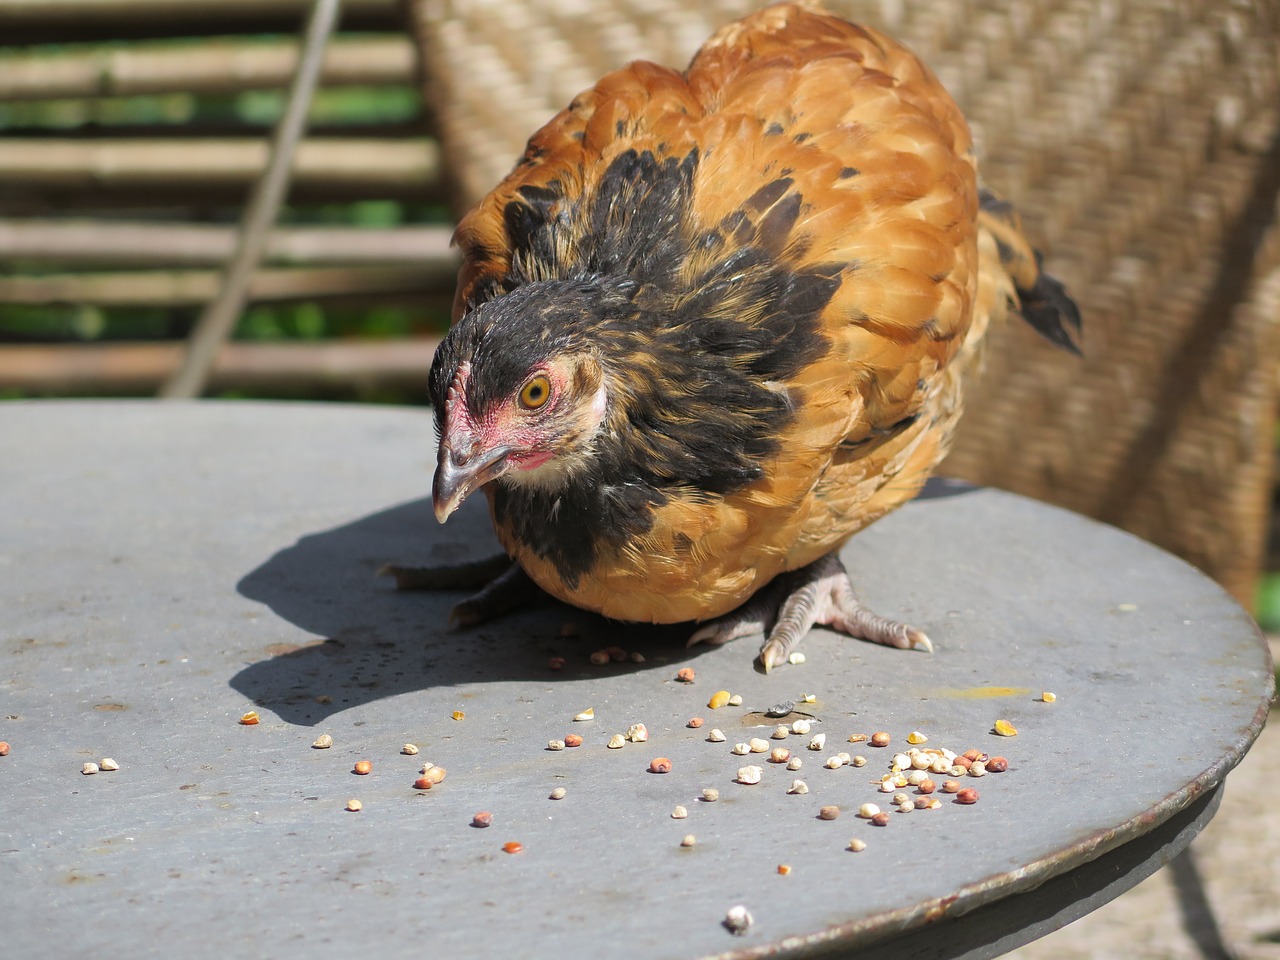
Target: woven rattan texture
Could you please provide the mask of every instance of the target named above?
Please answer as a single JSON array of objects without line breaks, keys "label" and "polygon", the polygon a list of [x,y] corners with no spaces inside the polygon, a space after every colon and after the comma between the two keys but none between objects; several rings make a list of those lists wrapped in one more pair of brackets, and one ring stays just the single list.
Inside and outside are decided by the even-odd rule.
[{"label": "woven rattan texture", "polygon": [[[966,420],[945,472],[1028,494],[1116,523],[1191,560],[1247,601],[1261,558],[1271,482],[1273,431],[1280,360],[1280,240],[1275,225],[1280,172],[1280,0],[890,0],[829,3],[831,10],[884,29],[914,47],[965,108],[979,140],[985,180],[1017,203],[1052,272],[1067,282],[1080,301],[1087,324],[1084,361],[1054,350],[1017,325],[993,336],[982,377],[970,387]],[[423,54],[427,95],[434,106],[460,209],[472,204],[510,169],[530,133],[602,73],[638,57],[680,66],[713,29],[757,5],[739,0],[414,0],[410,6]]]}]

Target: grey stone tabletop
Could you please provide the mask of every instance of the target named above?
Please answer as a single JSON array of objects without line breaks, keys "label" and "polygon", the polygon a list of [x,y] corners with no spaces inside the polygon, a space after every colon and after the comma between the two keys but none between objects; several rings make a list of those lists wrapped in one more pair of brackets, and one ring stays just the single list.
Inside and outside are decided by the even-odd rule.
[{"label": "grey stone tabletop", "polygon": [[[472,630],[449,630],[446,613],[459,594],[397,594],[379,566],[483,557],[497,548],[479,497],[442,528],[430,514],[433,431],[428,410],[250,403],[48,402],[0,406],[0,741],[0,877],[5,893],[4,956],[397,956],[662,958],[850,955],[891,938],[917,937],[912,956],[990,956],[1070,919],[1071,890],[1095,867],[1096,893],[1077,913],[1144,877],[1179,850],[1213,813],[1222,780],[1260,732],[1273,684],[1268,650],[1244,610],[1193,568],[1118,530],[1008,494],[944,484],[853,539],[843,554],[863,600],[926,629],[935,653],[893,651],[815,630],[801,646],[807,660],[763,675],[754,668],[755,640],[686,651],[687,628],[624,626],[551,603]],[[937,790],[938,807],[899,812],[878,785],[914,731],[928,737],[918,748],[1004,756],[1009,770],[959,780],[980,795],[972,805]],[[790,699],[810,731],[779,736],[767,708]],[[755,737],[791,753],[801,769],[732,748]],[[721,921],[739,905],[754,921],[735,936]],[[448,771],[430,790],[414,787],[427,762]],[[647,727],[648,741],[606,745],[636,723]],[[867,802],[890,813],[885,827],[857,816]],[[1017,929],[982,932],[998,907]],[[741,696],[741,705],[708,706],[719,690]],[[758,785],[736,782],[746,765],[762,768]],[[592,653],[612,647],[624,658],[593,663]],[[842,751],[867,763],[827,766]],[[887,731],[888,748],[855,738]],[[1017,736],[997,736],[995,721],[1009,721]],[[548,749],[573,733],[582,746]]]}]

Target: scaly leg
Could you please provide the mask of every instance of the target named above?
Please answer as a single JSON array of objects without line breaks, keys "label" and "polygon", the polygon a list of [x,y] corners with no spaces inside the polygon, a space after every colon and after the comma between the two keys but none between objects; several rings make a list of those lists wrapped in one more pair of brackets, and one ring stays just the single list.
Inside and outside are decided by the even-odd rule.
[{"label": "scaly leg", "polygon": [[478,589],[477,593],[454,606],[450,613],[450,623],[459,626],[472,626],[498,617],[519,607],[528,605],[544,595],[518,564],[501,554],[477,561],[433,567],[402,567],[388,564],[379,570],[379,575],[393,575],[398,590],[435,590]]},{"label": "scaly leg", "polygon": [[923,632],[906,624],[877,615],[856,599],[848,576],[837,554],[833,552],[806,567],[775,579],[737,610],[702,627],[690,639],[690,644],[701,642],[721,644],[741,636],[765,631],[771,615],[777,615],[758,656],[766,672],[787,659],[804,635],[815,625],[825,625],[851,636],[902,649],[919,648],[932,653],[932,644]]}]

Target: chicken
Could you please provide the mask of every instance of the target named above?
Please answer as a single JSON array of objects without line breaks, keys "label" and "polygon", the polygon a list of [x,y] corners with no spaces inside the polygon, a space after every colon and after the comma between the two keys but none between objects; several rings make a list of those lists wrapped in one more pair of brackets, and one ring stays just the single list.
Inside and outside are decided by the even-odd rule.
[{"label": "chicken", "polygon": [[[432,501],[442,524],[475,490],[484,490],[508,569],[453,615],[464,624],[491,616],[539,593],[618,620],[661,623],[701,621],[690,642],[722,643],[747,634],[766,633],[759,660],[766,671],[783,660],[815,623],[893,647],[932,649],[921,630],[872,613],[857,600],[837,552],[847,538],[913,497],[948,450],[961,410],[962,379],[989,324],[1015,311],[1056,343],[1071,348],[1080,315],[1060,284],[1042,271],[1011,207],[979,187],[969,128],[955,103],[917,57],[887,37],[800,2],[770,6],[715,33],[683,72],[641,61],[606,76],[534,134],[513,172],[461,221],[455,238],[464,255],[451,328],[436,354],[429,380],[440,442]],[[390,568],[401,588],[475,586],[501,568],[481,563],[463,571]]]}]

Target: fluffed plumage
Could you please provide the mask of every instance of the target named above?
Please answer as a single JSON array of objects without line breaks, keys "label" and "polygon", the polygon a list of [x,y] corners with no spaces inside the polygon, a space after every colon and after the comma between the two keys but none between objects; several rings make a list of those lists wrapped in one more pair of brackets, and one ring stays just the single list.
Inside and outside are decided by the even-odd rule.
[{"label": "fluffed plumage", "polygon": [[[437,354],[429,382],[442,442],[434,496],[441,521],[473,490],[484,488],[502,548],[541,589],[578,607],[628,621],[702,621],[729,614],[781,574],[811,567],[859,530],[914,496],[948,449],[961,409],[961,379],[989,324],[1017,309],[1048,338],[1068,347],[1080,317],[1059,283],[1043,273],[1011,207],[980,187],[969,130],[956,105],[917,57],[881,33],[826,15],[810,3],[774,5],[718,31],[683,72],[639,61],[606,76],[536,133],[513,172],[462,221],[455,236],[464,256],[451,330]],[[818,611],[814,620],[866,635],[843,618]],[[906,646],[917,640],[891,621],[897,633],[873,638]],[[733,626],[699,635],[719,643],[744,631]]]}]

